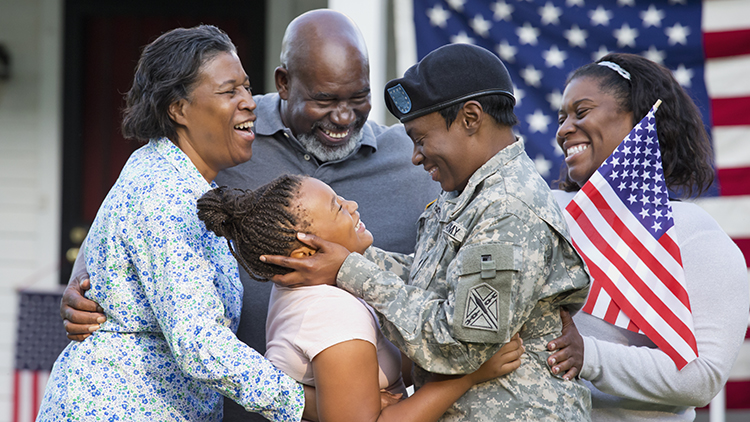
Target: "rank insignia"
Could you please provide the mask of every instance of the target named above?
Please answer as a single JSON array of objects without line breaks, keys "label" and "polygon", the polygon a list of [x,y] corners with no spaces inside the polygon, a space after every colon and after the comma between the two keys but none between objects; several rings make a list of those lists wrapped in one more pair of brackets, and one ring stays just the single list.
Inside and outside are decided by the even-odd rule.
[{"label": "rank insignia", "polygon": [[485,283],[483,283],[469,289],[463,322],[463,327],[496,332],[498,329],[498,304],[499,296],[498,291]]}]

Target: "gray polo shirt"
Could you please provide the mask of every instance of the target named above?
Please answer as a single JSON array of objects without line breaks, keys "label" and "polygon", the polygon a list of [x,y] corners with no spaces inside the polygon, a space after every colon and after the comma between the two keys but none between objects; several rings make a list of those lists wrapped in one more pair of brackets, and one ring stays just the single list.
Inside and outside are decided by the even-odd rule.
[{"label": "gray polo shirt", "polygon": [[[302,174],[317,178],[328,184],[340,195],[359,204],[361,219],[374,236],[374,245],[389,251],[408,253],[413,252],[416,238],[418,218],[428,203],[437,198],[441,190],[437,182],[432,181],[428,173],[411,163],[412,143],[401,125],[387,127],[368,120],[363,129],[363,137],[357,149],[347,157],[339,161],[321,162],[307,152],[281,120],[279,109],[280,99],[276,93],[254,96],[257,106],[256,136],[252,159],[247,162],[220,172],[215,180],[219,185],[247,189],[255,189],[283,174]],[[241,320],[237,334],[240,339],[261,353],[265,352],[265,324],[271,284],[253,281],[240,269],[244,292]],[[250,416],[231,400],[225,399],[225,421],[266,420],[258,415]]]}]

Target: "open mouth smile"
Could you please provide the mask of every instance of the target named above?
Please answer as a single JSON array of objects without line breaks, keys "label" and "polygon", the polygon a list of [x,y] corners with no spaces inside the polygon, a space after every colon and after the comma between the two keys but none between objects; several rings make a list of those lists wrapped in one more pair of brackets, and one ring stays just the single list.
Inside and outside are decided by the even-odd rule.
[{"label": "open mouth smile", "polygon": [[254,122],[252,121],[246,121],[246,122],[238,124],[234,126],[234,129],[239,130],[250,131],[252,130],[254,126]]},{"label": "open mouth smile", "polygon": [[588,144],[579,144],[571,147],[566,150],[566,158],[569,158],[584,151],[588,148]]},{"label": "open mouth smile", "polygon": [[350,131],[351,130],[347,130],[342,132],[335,132],[322,128],[321,129],[321,130],[324,134],[332,139],[338,140],[343,139],[349,135]]}]

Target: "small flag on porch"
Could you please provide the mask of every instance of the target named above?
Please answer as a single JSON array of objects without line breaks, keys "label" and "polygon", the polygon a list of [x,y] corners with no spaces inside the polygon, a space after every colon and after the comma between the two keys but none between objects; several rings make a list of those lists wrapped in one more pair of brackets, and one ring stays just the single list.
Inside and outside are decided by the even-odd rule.
[{"label": "small flag on porch", "polygon": [[19,304],[15,358],[15,370],[13,382],[13,401],[12,422],[34,422],[36,418],[50,372],[57,357],[70,341],[67,338],[60,315],[60,308],[61,292],[51,292],[23,290],[19,292]]},{"label": "small flag on porch", "polygon": [[593,278],[591,290],[584,311],[620,327],[644,334],[674,361],[679,370],[698,356],[692,317],[683,268],[664,176],[656,129],[655,113],[662,100],[658,100],[650,111],[631,131],[570,202],[564,213],[570,229],[573,242],[585,261]]}]

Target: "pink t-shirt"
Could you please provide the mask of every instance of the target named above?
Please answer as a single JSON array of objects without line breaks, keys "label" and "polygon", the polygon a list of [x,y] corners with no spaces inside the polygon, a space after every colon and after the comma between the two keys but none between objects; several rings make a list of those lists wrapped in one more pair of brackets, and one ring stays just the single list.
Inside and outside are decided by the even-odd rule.
[{"label": "pink t-shirt", "polygon": [[401,376],[401,356],[399,350],[383,336],[379,329],[375,314],[369,306],[344,290],[329,285],[292,288],[285,288],[274,285],[271,293],[266,326],[267,351],[265,355],[276,367],[303,384],[315,386],[314,376],[311,362],[316,355],[327,348],[342,342],[355,339],[368,341],[377,347],[380,388],[395,394],[403,393],[406,398],[406,392]]}]

